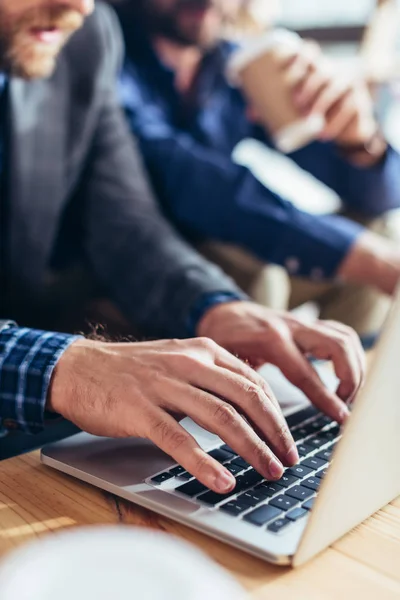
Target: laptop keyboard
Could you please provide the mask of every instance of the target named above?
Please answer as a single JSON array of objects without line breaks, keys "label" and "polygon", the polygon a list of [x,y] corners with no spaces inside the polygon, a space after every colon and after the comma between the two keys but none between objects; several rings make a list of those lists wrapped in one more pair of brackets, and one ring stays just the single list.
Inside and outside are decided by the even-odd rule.
[{"label": "laptop keyboard", "polygon": [[278,534],[295,522],[307,516],[312,508],[320,486],[328,468],[334,448],[340,436],[340,426],[311,406],[287,418],[290,429],[295,440],[300,458],[299,465],[286,469],[280,481],[267,481],[229,446],[224,444],[207,453],[227,468],[235,476],[236,486],[229,494],[221,495],[209,490],[180,466],[158,474],[151,478],[149,483],[158,487],[167,481],[176,480],[176,486],[172,491],[194,500],[200,504],[219,511],[234,518],[241,519],[258,527],[264,527],[270,532]]}]

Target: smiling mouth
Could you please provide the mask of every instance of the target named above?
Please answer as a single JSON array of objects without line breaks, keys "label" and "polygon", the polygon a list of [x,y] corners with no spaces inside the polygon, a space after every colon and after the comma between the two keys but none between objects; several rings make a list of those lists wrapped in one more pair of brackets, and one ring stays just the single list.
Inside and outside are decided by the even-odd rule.
[{"label": "smiling mouth", "polygon": [[60,43],[63,38],[63,32],[60,28],[52,27],[50,28],[35,28],[31,29],[30,33],[33,38],[38,42],[47,45],[56,45]]}]

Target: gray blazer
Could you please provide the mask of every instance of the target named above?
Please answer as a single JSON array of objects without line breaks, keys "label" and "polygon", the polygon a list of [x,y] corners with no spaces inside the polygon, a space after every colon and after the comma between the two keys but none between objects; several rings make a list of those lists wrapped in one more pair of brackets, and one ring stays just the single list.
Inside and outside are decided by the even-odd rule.
[{"label": "gray blazer", "polygon": [[190,311],[204,294],[222,291],[240,293],[235,284],[217,268],[206,261],[182,240],[162,216],[143,172],[143,166],[116,99],[115,79],[123,51],[119,26],[112,10],[100,3],[81,31],[77,32],[62,53],[56,70],[51,79],[28,82],[14,77],[10,83],[10,145],[7,196],[8,213],[6,250],[8,274],[12,284],[27,298],[40,297],[41,290],[62,225],[70,214],[74,214],[73,225],[69,230],[69,243],[75,240],[94,275],[127,318],[149,336],[186,336]]}]

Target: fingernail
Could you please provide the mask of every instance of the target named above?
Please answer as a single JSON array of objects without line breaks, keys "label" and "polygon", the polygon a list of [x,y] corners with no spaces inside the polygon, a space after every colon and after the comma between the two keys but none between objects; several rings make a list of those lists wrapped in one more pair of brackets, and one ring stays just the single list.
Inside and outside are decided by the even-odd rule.
[{"label": "fingernail", "polygon": [[346,407],[342,409],[341,410],[339,414],[340,424],[345,424],[348,420],[350,416],[350,412],[349,411]]},{"label": "fingernail", "polygon": [[270,462],[268,468],[269,472],[272,477],[277,479],[282,477],[281,476],[283,475],[283,470],[284,472],[283,466],[277,459],[273,458]]},{"label": "fingernail", "polygon": [[235,480],[232,475],[227,472],[222,471],[216,476],[215,481],[215,486],[221,493],[225,493],[231,490],[235,484]]},{"label": "fingernail", "polygon": [[297,449],[297,448],[294,444],[287,454],[287,462],[292,466],[298,463],[299,461],[299,455]]}]

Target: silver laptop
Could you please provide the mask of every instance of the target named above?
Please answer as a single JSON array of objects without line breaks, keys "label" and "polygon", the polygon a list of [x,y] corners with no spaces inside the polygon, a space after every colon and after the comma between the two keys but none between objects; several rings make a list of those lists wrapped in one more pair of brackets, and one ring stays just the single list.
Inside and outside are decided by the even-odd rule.
[{"label": "silver laptop", "polygon": [[[369,370],[367,382],[357,399],[350,419],[344,431],[308,404],[292,410],[287,418],[301,455],[301,464],[287,470],[279,482],[268,482],[219,439],[186,420],[184,425],[196,438],[201,446],[235,474],[237,485],[231,495],[221,496],[209,491],[151,443],[140,439],[118,440],[99,438],[83,433],[44,448],[41,455],[43,463],[130,501],[187,525],[272,563],[297,566],[307,561],[400,494],[400,296],[394,304]],[[282,401],[287,400],[284,388],[277,391]]]}]

